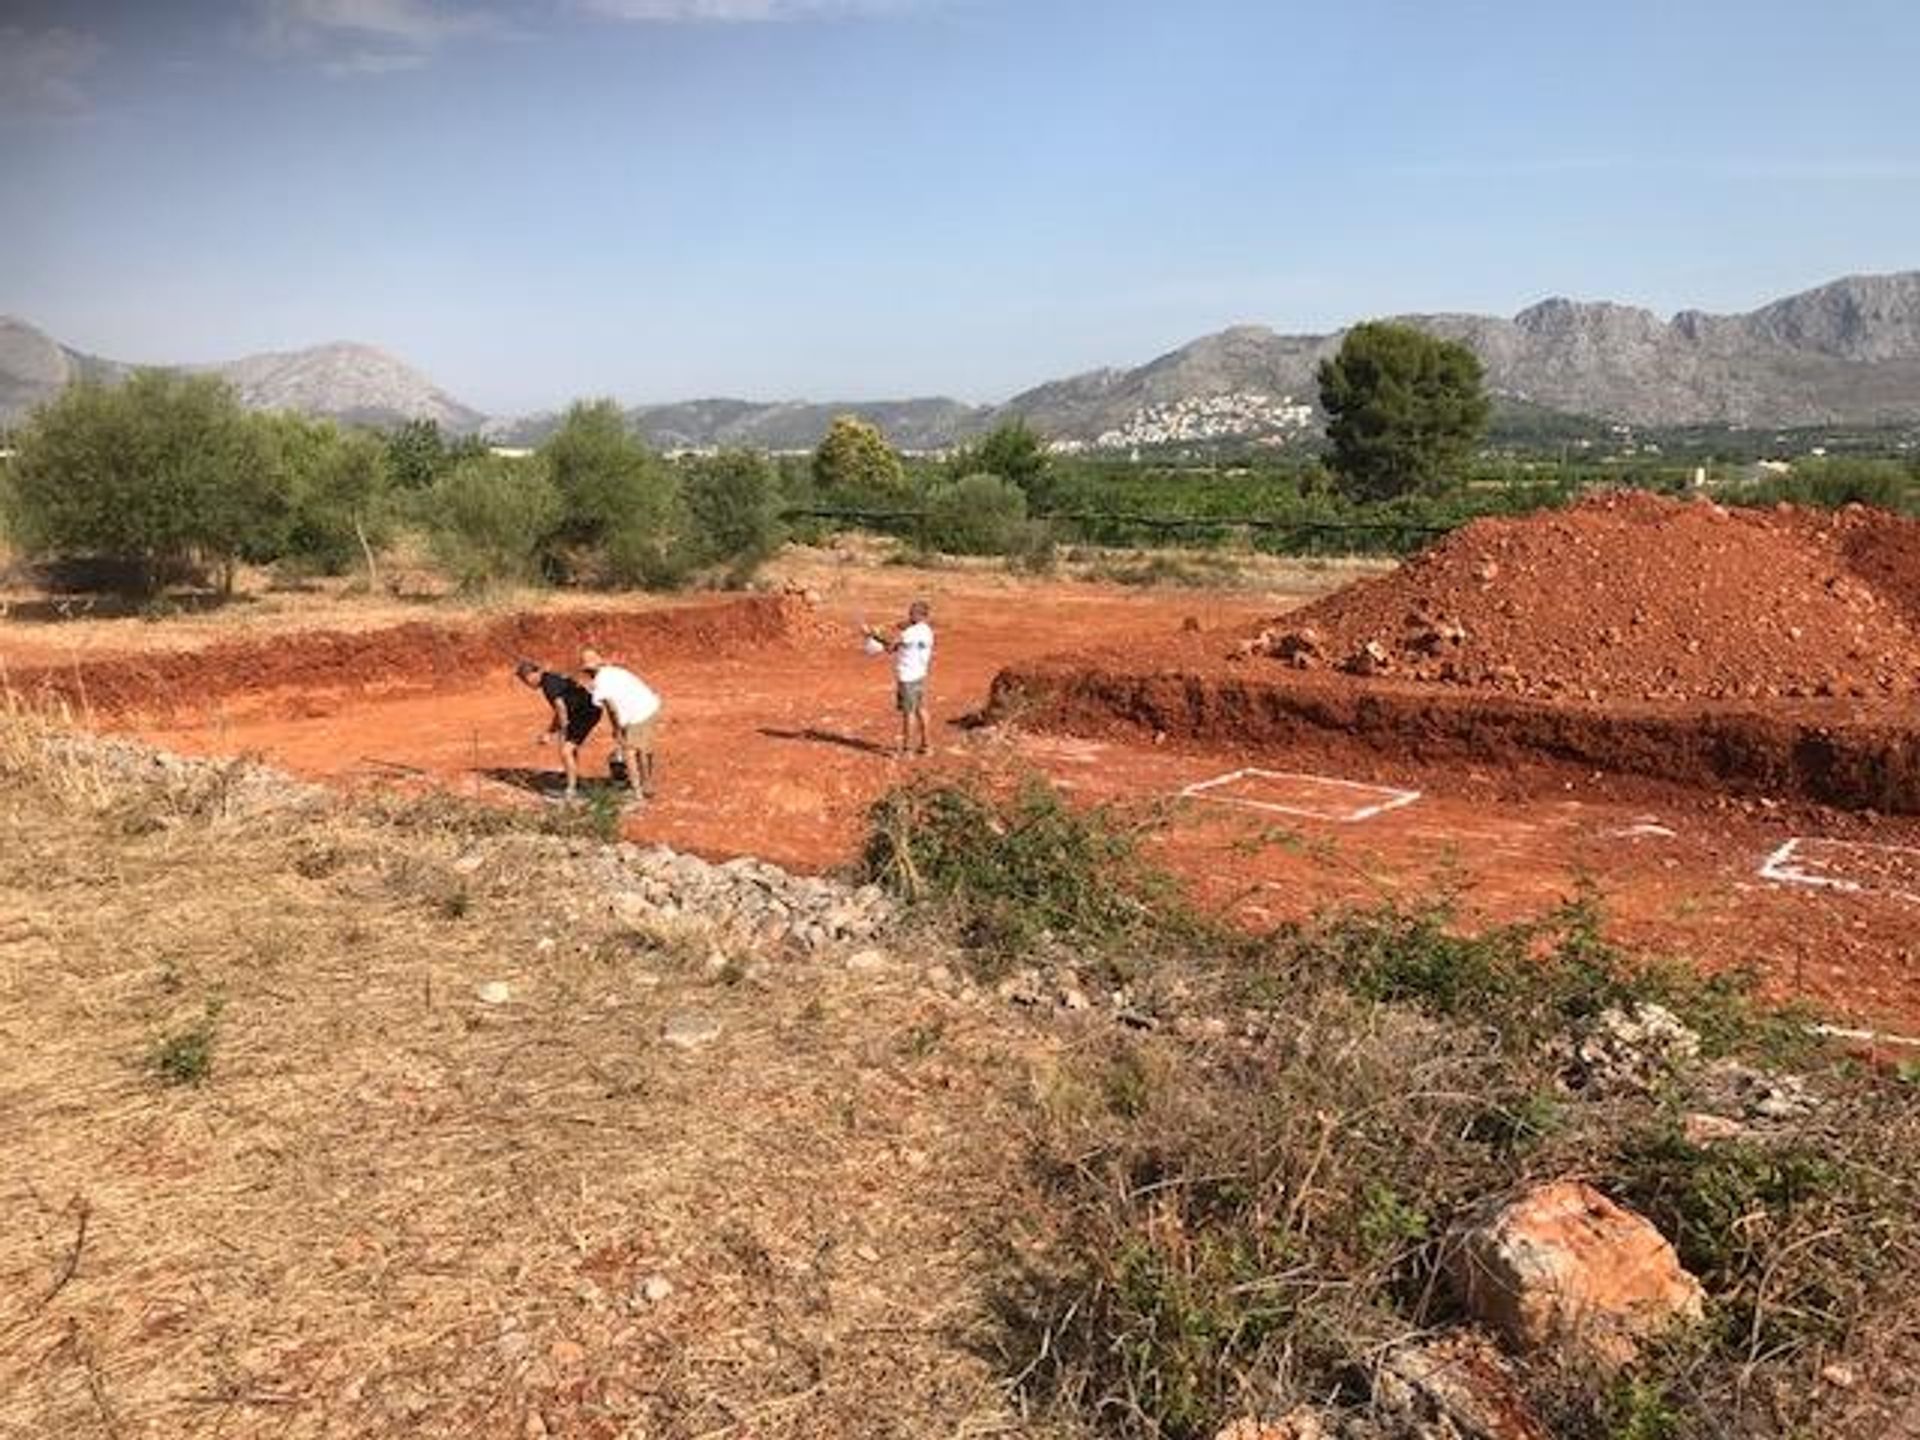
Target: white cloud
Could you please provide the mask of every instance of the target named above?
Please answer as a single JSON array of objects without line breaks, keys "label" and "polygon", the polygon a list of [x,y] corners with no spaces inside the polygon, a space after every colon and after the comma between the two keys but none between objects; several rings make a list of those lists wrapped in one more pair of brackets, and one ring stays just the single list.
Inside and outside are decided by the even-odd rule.
[{"label": "white cloud", "polygon": [[16,25],[0,25],[0,113],[23,115],[71,115],[86,111],[91,100],[83,82],[98,60],[103,46],[96,36],[62,27],[35,31]]},{"label": "white cloud", "polygon": [[579,9],[607,19],[646,22],[756,23],[900,13],[924,4],[926,0],[578,0]]},{"label": "white cloud", "polygon": [[450,5],[442,0],[260,0],[254,40],[268,53],[279,58],[314,58],[326,73],[336,76],[380,74],[419,68],[434,52],[455,41],[497,33],[502,28],[499,16],[484,7]]}]

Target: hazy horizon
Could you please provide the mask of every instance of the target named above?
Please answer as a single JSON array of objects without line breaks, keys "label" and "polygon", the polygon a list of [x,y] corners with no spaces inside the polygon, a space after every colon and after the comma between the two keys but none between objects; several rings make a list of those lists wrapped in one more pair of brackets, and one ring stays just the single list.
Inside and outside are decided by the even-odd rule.
[{"label": "hazy horizon", "polygon": [[1920,113],[1905,71],[1920,42],[1920,13],[1868,0],[1830,6],[1817,26],[1787,3],[1612,6],[1592,18],[1507,2],[1455,10],[1376,0],[1330,12],[1281,4],[975,0],[273,0],[173,4],[0,2],[0,174],[12,196],[0,306],[77,349],[134,362],[204,363],[346,339],[388,350],[463,401],[496,416],[552,409],[581,394],[647,404],[712,396],[829,401],[939,395],[995,403],[1037,382],[1108,365],[1133,365],[1233,323],[1321,333],[1369,316],[1414,311],[1510,314],[1551,295],[1734,313],[1848,274],[1913,269],[1920,222]]}]

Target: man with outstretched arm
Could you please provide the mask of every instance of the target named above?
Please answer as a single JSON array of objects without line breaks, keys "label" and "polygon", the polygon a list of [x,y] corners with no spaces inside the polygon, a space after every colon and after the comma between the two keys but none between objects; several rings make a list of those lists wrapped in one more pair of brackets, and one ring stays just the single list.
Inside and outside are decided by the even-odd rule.
[{"label": "man with outstretched arm", "polygon": [[895,663],[895,703],[900,725],[898,753],[902,758],[911,753],[926,755],[930,750],[925,694],[934,649],[934,633],[930,623],[930,605],[924,600],[914,600],[909,607],[906,624],[896,637],[890,638],[871,627],[866,627],[867,636],[893,655]]},{"label": "man with outstretched arm", "polygon": [[556,745],[565,775],[567,799],[575,798],[578,790],[578,749],[599,722],[600,710],[585,687],[568,675],[550,671],[533,659],[520,659],[515,666],[516,677],[524,684],[539,691],[552,710],[550,727],[536,743]]},{"label": "man with outstretched arm", "polygon": [[592,678],[591,699],[609,715],[613,730],[615,760],[624,764],[628,782],[636,798],[648,798],[654,793],[656,766],[653,736],[662,708],[662,698],[632,671],[609,663],[593,649],[582,651],[582,666]]}]

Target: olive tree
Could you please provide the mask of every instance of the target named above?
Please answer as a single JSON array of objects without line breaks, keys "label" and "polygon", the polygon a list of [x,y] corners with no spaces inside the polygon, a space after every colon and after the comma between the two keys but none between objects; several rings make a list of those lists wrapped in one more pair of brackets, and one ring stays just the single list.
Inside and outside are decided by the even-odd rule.
[{"label": "olive tree", "polygon": [[544,545],[563,513],[563,500],[543,461],[487,455],[464,460],[436,480],[426,495],[430,542],[438,562],[465,590],[502,582],[524,582],[538,578]]},{"label": "olive tree", "polygon": [[780,478],[765,455],[751,450],[731,450],[697,459],[687,467],[683,488],[690,519],[693,544],[703,564],[726,566],[732,579],[744,580],[773,554],[782,541]]},{"label": "olive tree", "polygon": [[606,578],[621,584],[670,585],[686,572],[691,559],[685,552],[685,510],[676,473],[656,459],[630,430],[616,402],[604,400],[575,403],[539,453],[562,504],[550,537],[549,566],[559,572],[574,568],[579,555],[597,556]]},{"label": "olive tree", "polygon": [[149,593],[168,572],[197,564],[215,568],[222,591],[230,593],[238,560],[277,552],[291,512],[289,491],[275,448],[262,427],[244,412],[232,387],[216,377],[144,369],[119,386],[78,383],[36,411],[20,432],[10,488],[17,542],[34,554],[105,559],[125,563],[132,588]]}]

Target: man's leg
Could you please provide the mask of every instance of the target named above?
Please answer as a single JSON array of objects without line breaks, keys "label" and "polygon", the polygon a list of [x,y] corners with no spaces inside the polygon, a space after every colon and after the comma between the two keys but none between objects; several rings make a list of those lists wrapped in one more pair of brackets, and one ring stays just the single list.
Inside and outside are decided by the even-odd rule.
[{"label": "man's leg", "polygon": [[578,785],[578,744],[563,734],[558,742],[561,761],[566,779],[566,794],[569,799],[576,797]]},{"label": "man's leg", "polygon": [[922,755],[930,753],[930,745],[924,691],[917,696],[912,716],[918,736],[917,752]]},{"label": "man's leg", "polygon": [[621,742],[626,761],[626,773],[630,789],[636,798],[644,798],[643,770],[647,767],[647,738],[645,725],[625,727],[622,733]]},{"label": "man's leg", "polygon": [[639,727],[636,746],[638,757],[638,790],[643,797],[651,798],[655,792],[656,759],[655,736],[659,718],[657,714]]}]

